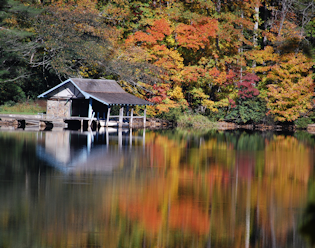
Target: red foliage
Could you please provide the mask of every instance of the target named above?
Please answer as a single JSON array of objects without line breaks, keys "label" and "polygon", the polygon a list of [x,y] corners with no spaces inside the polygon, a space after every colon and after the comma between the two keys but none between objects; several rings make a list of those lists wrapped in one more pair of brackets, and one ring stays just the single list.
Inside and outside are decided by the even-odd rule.
[{"label": "red foliage", "polygon": [[154,103],[163,103],[161,102],[167,98],[167,91],[169,90],[168,87],[164,86],[165,85],[159,86],[155,84],[152,88],[154,89],[152,90],[154,94],[154,96],[153,96],[149,99],[147,100]]},{"label": "red foliage", "polygon": [[239,82],[238,85],[239,89],[238,96],[243,99],[250,98],[252,98],[259,95],[259,93],[258,89],[255,88],[256,83],[260,80],[260,78],[254,74],[248,73],[243,77],[243,81]]},{"label": "red foliage", "polygon": [[229,99],[229,103],[231,107],[231,108],[235,108],[236,106],[236,104],[234,100],[233,99]]}]

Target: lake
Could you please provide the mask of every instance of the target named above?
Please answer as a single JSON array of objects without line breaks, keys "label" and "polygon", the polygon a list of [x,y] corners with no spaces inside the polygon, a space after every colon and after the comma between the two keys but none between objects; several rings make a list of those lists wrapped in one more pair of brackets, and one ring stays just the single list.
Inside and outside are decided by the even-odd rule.
[{"label": "lake", "polygon": [[315,195],[314,160],[315,136],[305,132],[287,133],[231,131],[227,132],[190,130],[130,130],[104,129],[97,132],[82,132],[57,130],[49,131],[12,131],[0,129],[0,248],[24,248],[125,247],[204,247],[310,247],[315,241]]}]

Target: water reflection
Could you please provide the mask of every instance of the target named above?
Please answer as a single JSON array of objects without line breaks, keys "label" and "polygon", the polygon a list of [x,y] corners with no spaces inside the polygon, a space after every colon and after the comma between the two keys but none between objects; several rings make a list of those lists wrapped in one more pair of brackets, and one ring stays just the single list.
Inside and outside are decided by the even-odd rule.
[{"label": "water reflection", "polygon": [[307,247],[309,243],[303,239],[299,230],[310,236],[309,223],[314,196],[313,162],[314,137],[300,134],[293,136],[284,134],[232,132],[209,132],[201,134],[192,133],[180,130],[144,131],[120,130],[111,132],[104,130],[98,133],[58,132],[19,133],[13,132],[0,132],[0,203],[0,247],[185,247]]},{"label": "water reflection", "polygon": [[37,156],[48,163],[51,166],[65,173],[93,173],[110,172],[116,168],[123,166],[133,159],[139,160],[138,156],[143,156],[143,150],[137,141],[142,140],[142,148],[145,144],[145,131],[143,131],[141,136],[133,134],[131,129],[115,129],[105,128],[107,129],[102,129],[97,132],[66,132],[62,131],[56,132],[46,132],[43,146],[38,144],[36,152]]}]

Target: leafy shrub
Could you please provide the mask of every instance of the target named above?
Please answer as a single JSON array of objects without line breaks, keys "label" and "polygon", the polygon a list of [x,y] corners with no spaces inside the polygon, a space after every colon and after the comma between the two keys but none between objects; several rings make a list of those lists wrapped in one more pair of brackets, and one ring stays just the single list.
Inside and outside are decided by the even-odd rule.
[{"label": "leafy shrub", "polygon": [[170,108],[168,112],[163,112],[159,114],[158,114],[154,117],[170,121],[171,122],[177,122],[179,117],[183,115],[183,114],[188,110],[182,107],[178,107],[176,108]]},{"label": "leafy shrub", "polygon": [[11,107],[15,105],[17,103],[11,100],[10,100],[6,102],[5,101],[4,106]]},{"label": "leafy shrub", "polygon": [[214,128],[216,127],[215,123],[211,122],[207,117],[198,114],[198,115],[180,115],[177,121],[177,125],[178,127],[193,128]]},{"label": "leafy shrub", "polygon": [[312,124],[313,122],[311,118],[307,117],[301,117],[296,120],[294,122],[296,126],[296,128],[300,129],[304,129],[307,128],[308,124]]},{"label": "leafy shrub", "polygon": [[266,116],[267,111],[265,102],[261,99],[257,97],[252,97],[254,98],[249,98],[244,100],[240,98],[239,98],[235,107],[230,109],[230,111],[225,118],[225,120],[234,122],[238,124],[254,123],[258,123],[263,121],[263,120]]}]

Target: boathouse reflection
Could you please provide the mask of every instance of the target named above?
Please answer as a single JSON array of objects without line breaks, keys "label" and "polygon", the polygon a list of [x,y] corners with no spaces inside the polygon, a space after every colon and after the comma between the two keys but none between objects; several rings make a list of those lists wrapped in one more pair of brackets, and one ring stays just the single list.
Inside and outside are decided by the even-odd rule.
[{"label": "boathouse reflection", "polygon": [[122,167],[126,165],[130,165],[131,157],[139,156],[143,156],[143,152],[145,144],[145,130],[133,133],[132,129],[112,128],[102,128],[97,131],[93,132],[60,131],[46,132],[40,146],[38,144],[36,151],[38,157],[46,162],[51,166],[65,173],[76,173],[80,172],[89,173],[95,173],[110,172],[117,168]]}]

